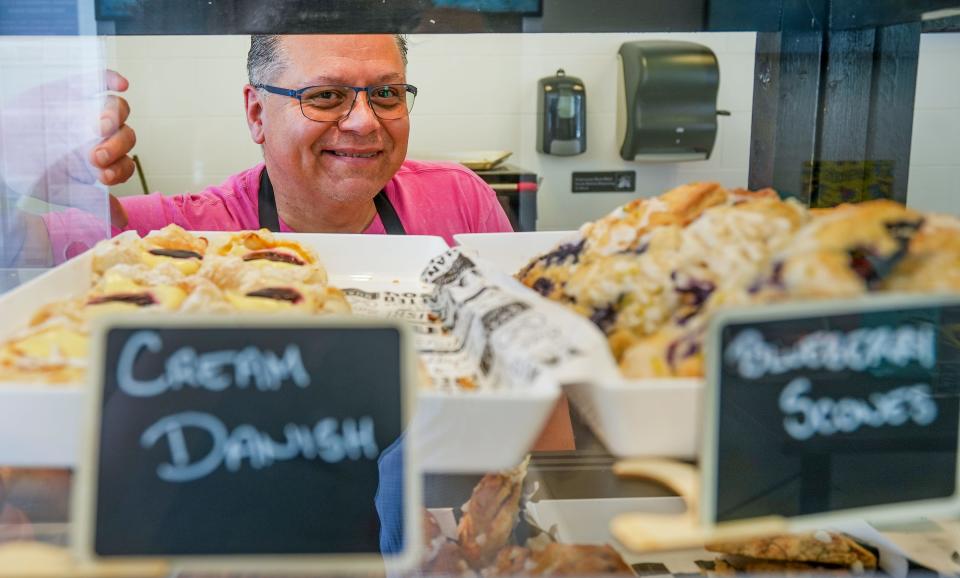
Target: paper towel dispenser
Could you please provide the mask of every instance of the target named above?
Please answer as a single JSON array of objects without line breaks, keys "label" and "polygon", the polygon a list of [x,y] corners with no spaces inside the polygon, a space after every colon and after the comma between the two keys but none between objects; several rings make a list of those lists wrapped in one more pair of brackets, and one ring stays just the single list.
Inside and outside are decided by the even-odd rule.
[{"label": "paper towel dispenser", "polygon": [[623,159],[640,162],[672,162],[708,159],[714,146],[717,128],[717,115],[726,113],[715,108],[719,83],[719,70],[716,55],[708,48],[699,44],[681,41],[653,40],[622,43],[619,52],[618,112],[617,117],[618,140],[621,144],[620,154]]}]

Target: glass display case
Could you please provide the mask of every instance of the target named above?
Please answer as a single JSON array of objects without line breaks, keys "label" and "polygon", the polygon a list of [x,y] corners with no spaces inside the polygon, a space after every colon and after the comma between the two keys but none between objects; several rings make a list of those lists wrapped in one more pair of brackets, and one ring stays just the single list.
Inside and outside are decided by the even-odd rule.
[{"label": "glass display case", "polygon": [[[350,1],[0,0],[0,575],[233,575],[257,573],[510,576],[843,573],[956,573],[960,504],[956,315],[960,313],[960,107],[960,4],[955,0],[885,1],[397,0]],[[583,83],[587,149],[572,157],[538,153],[537,80],[562,69]],[[649,41],[661,49],[696,46],[657,62],[624,63],[620,46]],[[626,161],[620,146],[651,125],[658,127],[657,152]],[[510,165],[476,167],[451,161],[494,152]],[[686,155],[694,140],[713,139],[705,154]]]}]

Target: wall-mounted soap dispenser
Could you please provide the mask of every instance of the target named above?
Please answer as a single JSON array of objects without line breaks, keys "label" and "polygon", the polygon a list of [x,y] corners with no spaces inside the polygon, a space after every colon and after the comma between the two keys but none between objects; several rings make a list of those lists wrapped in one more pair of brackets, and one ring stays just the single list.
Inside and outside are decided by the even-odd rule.
[{"label": "wall-mounted soap dispenser", "polygon": [[619,52],[619,73],[617,126],[621,157],[626,160],[641,162],[672,162],[708,159],[713,150],[717,128],[717,115],[729,114],[715,109],[719,82],[719,70],[716,56],[709,48],[692,42],[656,40],[622,43]]},{"label": "wall-mounted soap dispenser", "polygon": [[540,79],[538,83],[537,131],[537,151],[542,153],[565,156],[581,154],[586,151],[586,94],[583,82],[578,78],[566,75],[563,69],[559,69],[555,76]]}]

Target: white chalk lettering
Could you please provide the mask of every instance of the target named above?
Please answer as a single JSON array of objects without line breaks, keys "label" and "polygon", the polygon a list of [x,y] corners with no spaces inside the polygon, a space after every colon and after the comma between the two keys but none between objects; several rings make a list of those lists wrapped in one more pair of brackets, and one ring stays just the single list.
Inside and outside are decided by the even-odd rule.
[{"label": "white chalk lettering", "polygon": [[749,379],[758,379],[768,375],[778,375],[795,370],[862,371],[878,367],[885,363],[900,367],[904,367],[914,362],[929,370],[936,365],[936,335],[932,325],[913,326],[862,328],[848,332],[836,331],[818,331],[805,336],[789,347],[780,347],[767,342],[760,330],[750,329],[740,332],[725,349],[724,360],[728,365],[735,366],[740,376]]},{"label": "white chalk lettering", "polygon": [[[266,433],[249,424],[241,424],[231,431],[215,416],[200,412],[184,412],[162,418],[147,429],[140,438],[142,448],[149,449],[165,438],[169,452],[169,461],[160,464],[156,470],[159,478],[167,482],[180,483],[202,479],[222,467],[231,474],[240,471],[245,461],[254,471],[269,468],[276,463],[301,458],[334,464],[343,461],[376,460],[380,453],[375,436],[374,419],[369,416],[339,420],[335,418],[323,418],[312,427],[290,423],[283,426],[283,440],[276,440]],[[188,436],[198,445],[211,448],[202,456],[191,456],[187,443]]]},{"label": "white chalk lettering", "polygon": [[868,400],[845,397],[838,400],[826,397],[815,400],[808,396],[812,386],[809,379],[801,377],[793,380],[783,389],[779,397],[779,406],[784,415],[783,426],[788,435],[798,441],[808,440],[816,435],[827,437],[839,433],[852,433],[865,426],[876,428],[885,427],[899,427],[910,421],[920,426],[928,426],[936,420],[938,413],[937,405],[931,396],[930,386],[926,384],[916,384],[896,388],[884,393],[871,393]]},{"label": "white chalk lettering", "polygon": [[271,351],[249,346],[239,351],[227,350],[199,353],[192,347],[183,347],[170,354],[164,364],[164,373],[150,379],[141,379],[134,376],[134,366],[139,357],[148,353],[159,354],[164,350],[162,340],[157,332],[146,330],[134,333],[123,346],[117,362],[117,381],[121,390],[134,397],[151,397],[187,387],[216,391],[222,391],[230,387],[245,388],[252,386],[261,391],[279,390],[284,382],[291,381],[301,389],[310,386],[310,376],[304,365],[299,347],[295,344],[288,344],[281,357]]}]

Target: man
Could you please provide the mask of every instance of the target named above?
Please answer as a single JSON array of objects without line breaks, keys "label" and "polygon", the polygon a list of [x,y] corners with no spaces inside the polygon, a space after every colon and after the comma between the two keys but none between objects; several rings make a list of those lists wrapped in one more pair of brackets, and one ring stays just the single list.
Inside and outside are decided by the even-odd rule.
[{"label": "man", "polygon": [[[142,235],[172,222],[191,230],[234,230],[266,227],[281,231],[355,233],[397,233],[439,235],[452,244],[455,233],[512,231],[510,224],[493,191],[469,170],[458,166],[405,160],[410,127],[409,111],[417,90],[405,82],[406,45],[402,37],[386,35],[253,36],[247,62],[250,83],[243,88],[247,121],[252,139],[262,146],[265,162],[198,193],[168,197],[156,194],[110,200],[113,233],[133,229]],[[100,180],[108,185],[123,182],[133,174],[133,164],[126,155],[136,142],[134,133],[125,123],[130,108],[123,99],[114,98],[112,110],[103,116],[103,132],[110,135],[91,152],[91,162],[100,169]],[[59,262],[97,241],[77,238],[76,215],[69,211],[43,216],[54,261]],[[116,74],[107,78],[111,89],[125,91],[127,82]]]},{"label": "man", "polygon": [[[282,231],[356,233],[395,233],[439,235],[452,245],[454,233],[512,231],[510,223],[492,190],[473,173],[462,167],[405,160],[409,134],[409,108],[416,90],[405,83],[406,46],[402,38],[388,35],[252,36],[248,62],[249,84],[243,88],[247,121],[252,139],[263,148],[264,162],[200,193],[166,197],[158,194],[110,200],[113,234],[132,229],[143,235],[172,222],[192,230],[234,230],[266,227]],[[90,160],[99,170],[99,180],[108,185],[125,182],[134,172],[133,162],[126,156],[136,142],[135,134],[125,123],[130,111],[125,99],[114,97],[102,120],[103,141],[92,150]],[[381,456],[381,488],[376,500],[381,515],[383,551],[388,553],[402,548],[399,443]],[[93,244],[97,238],[77,239],[77,210],[44,215],[42,233],[27,246],[47,243],[56,263]],[[547,429],[540,447],[570,447],[572,440],[565,405],[557,409],[560,423]],[[122,93],[128,82],[117,74],[108,74],[108,88]]]}]

